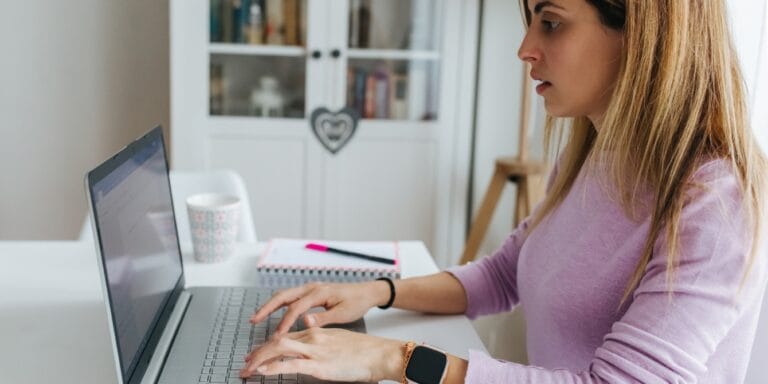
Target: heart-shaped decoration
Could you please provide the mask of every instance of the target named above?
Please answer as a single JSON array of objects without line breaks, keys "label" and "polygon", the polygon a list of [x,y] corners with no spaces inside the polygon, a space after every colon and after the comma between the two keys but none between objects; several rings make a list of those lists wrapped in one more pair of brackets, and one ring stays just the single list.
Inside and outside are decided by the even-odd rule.
[{"label": "heart-shaped decoration", "polygon": [[357,112],[350,108],[346,107],[336,112],[331,112],[327,108],[321,107],[314,110],[311,115],[310,121],[311,127],[315,135],[323,146],[334,155],[349,142],[356,130],[357,124],[359,118]]}]

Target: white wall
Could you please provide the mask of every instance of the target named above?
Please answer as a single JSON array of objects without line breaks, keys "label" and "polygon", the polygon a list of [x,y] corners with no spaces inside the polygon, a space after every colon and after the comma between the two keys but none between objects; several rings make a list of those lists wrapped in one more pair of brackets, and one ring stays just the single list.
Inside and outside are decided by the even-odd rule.
[{"label": "white wall", "polygon": [[83,177],[86,171],[155,124],[161,123],[167,127],[169,119],[168,33],[168,0],[105,1],[99,0],[38,1],[3,1],[0,5],[0,45],[2,52],[0,63],[0,173],[0,240],[17,239],[61,239],[74,238],[86,213]]}]

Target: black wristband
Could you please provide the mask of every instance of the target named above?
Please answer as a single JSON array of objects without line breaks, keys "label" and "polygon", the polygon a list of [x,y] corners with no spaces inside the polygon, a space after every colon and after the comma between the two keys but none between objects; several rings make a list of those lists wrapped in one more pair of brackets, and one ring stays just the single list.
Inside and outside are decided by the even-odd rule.
[{"label": "black wristband", "polygon": [[390,297],[388,301],[385,305],[381,305],[377,308],[383,309],[387,309],[391,307],[394,302],[395,298],[395,287],[393,282],[390,278],[386,277],[376,278],[377,281],[382,280],[380,281],[385,281],[389,285],[390,291]]}]

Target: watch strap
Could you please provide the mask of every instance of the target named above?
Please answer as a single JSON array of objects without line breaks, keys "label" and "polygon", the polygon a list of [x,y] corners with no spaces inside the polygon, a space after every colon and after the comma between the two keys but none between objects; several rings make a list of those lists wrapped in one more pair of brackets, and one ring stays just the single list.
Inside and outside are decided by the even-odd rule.
[{"label": "watch strap", "polygon": [[408,384],[409,382],[406,375],[406,371],[412,355],[413,351],[416,347],[416,343],[412,341],[408,341],[404,346],[403,365],[401,384]]}]

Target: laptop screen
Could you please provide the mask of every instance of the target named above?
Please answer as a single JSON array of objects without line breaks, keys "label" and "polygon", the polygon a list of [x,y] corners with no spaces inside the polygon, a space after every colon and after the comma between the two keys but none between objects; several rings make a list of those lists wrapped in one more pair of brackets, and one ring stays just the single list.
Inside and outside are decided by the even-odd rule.
[{"label": "laptop screen", "polygon": [[158,127],[88,174],[89,190],[96,224],[119,358],[124,382],[128,382],[139,364],[143,353],[154,349],[151,340],[152,334],[182,276],[182,268],[177,239],[177,233],[169,184],[168,171],[161,131]]}]

